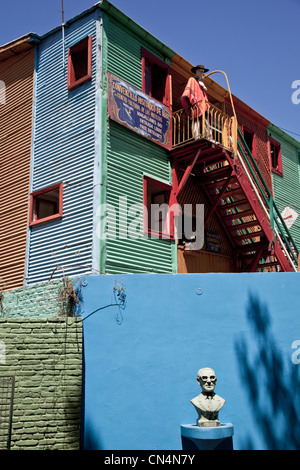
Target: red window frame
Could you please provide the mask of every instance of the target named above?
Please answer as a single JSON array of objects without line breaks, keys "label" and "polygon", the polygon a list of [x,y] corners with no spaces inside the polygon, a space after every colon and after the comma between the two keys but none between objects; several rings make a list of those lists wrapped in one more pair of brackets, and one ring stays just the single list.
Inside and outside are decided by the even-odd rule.
[{"label": "red window frame", "polygon": [[[268,147],[269,149],[270,165],[272,172],[282,177],[283,177],[282,157],[281,152],[281,146],[279,142],[278,142],[274,139],[270,137],[269,136]],[[276,148],[277,154],[277,167],[275,168],[273,164],[272,151],[272,147]]]},{"label": "red window frame", "polygon": [[245,126],[243,126],[243,132],[244,138],[246,141],[245,136],[245,132],[252,135],[252,148],[253,149],[249,148],[254,158],[257,159],[256,142],[256,133],[252,130],[248,128]]},{"label": "red window frame", "polygon": [[147,61],[152,65],[157,65],[165,71],[166,75],[165,87],[164,91],[163,100],[158,100],[168,107],[170,107],[170,82],[171,70],[170,66],[144,48],[142,48],[142,91],[155,99],[155,96],[152,96],[152,69],[150,69],[150,78],[149,76],[150,83],[149,85],[150,89],[148,94],[147,92],[148,90],[146,65]]},{"label": "red window frame", "polygon": [[[172,188],[172,186],[152,178],[144,175],[143,180],[143,189],[144,215],[143,219],[144,231],[145,234],[154,236],[156,238],[163,238],[171,240],[174,240],[174,213],[170,211],[170,199]],[[168,210],[168,214],[165,220],[165,226],[168,219],[169,223],[169,230],[162,231],[158,231],[153,229],[149,226],[149,214],[151,218],[149,211],[148,192],[149,186],[151,186],[161,190],[161,193],[168,193],[167,203],[169,208]]]},{"label": "red window frame", "polygon": [[[92,78],[92,36],[88,36],[83,39],[77,43],[68,50],[68,67],[67,82],[67,86],[68,90],[72,90],[80,85],[84,83]],[[87,49],[87,73],[81,78],[76,80],[74,60],[76,54],[81,52],[85,49]]]},{"label": "red window frame", "polygon": [[[63,214],[63,182],[56,184],[31,193],[30,198],[30,209],[29,222],[29,226],[32,226],[47,222],[55,219],[62,218]],[[58,207],[59,205],[58,212],[50,216],[39,219],[36,219],[34,213],[35,202],[35,198],[42,195],[52,191],[57,189],[59,190]]]}]

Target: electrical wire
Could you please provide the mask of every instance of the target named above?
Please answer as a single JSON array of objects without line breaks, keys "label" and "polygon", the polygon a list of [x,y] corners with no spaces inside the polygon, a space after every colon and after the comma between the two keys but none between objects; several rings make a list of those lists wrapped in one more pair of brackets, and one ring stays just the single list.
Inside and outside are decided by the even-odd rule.
[{"label": "electrical wire", "polygon": [[300,137],[300,134],[298,134],[294,132],[283,128],[279,126],[278,127],[285,132],[287,132],[295,135]]}]

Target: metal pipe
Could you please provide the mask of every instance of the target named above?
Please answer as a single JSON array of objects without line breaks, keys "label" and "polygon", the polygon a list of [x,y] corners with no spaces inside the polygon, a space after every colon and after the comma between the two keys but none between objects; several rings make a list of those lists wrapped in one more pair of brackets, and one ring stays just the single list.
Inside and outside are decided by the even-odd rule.
[{"label": "metal pipe", "polygon": [[232,96],[229,83],[228,78],[225,72],[220,70],[214,70],[216,71],[209,72],[209,73],[204,75],[204,78],[211,75],[215,73],[222,73],[225,77],[227,83],[228,91],[230,96],[231,104],[233,109],[234,117],[236,118],[235,108],[233,102]]},{"label": "metal pipe", "polygon": [[63,70],[65,67],[65,39],[64,28],[65,24],[64,19],[64,4],[63,0],[61,0],[62,9],[61,14],[62,12],[62,43],[63,65]]},{"label": "metal pipe", "polygon": [[62,64],[64,70],[65,67],[65,40],[64,27],[64,23],[62,23]]}]

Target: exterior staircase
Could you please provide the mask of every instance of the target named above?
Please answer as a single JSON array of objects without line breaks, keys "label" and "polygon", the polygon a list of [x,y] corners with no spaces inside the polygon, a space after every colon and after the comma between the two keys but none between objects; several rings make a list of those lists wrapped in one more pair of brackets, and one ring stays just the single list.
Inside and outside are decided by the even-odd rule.
[{"label": "exterior staircase", "polygon": [[298,250],[257,165],[241,133],[238,128],[236,145],[231,146],[237,151],[231,151],[208,138],[202,138],[191,143],[174,148],[171,152],[175,170],[180,166],[186,168],[183,176],[174,189],[174,197],[178,198],[183,186],[192,171],[195,176],[198,185],[202,187],[210,204],[210,211],[204,222],[206,226],[212,214],[216,214],[232,246],[238,272],[260,272],[277,271],[290,272],[297,271]]}]

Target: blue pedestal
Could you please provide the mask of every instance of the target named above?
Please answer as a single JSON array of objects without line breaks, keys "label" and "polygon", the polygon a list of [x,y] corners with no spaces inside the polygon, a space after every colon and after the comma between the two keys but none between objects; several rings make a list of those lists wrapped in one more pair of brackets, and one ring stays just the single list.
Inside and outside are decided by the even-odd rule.
[{"label": "blue pedestal", "polygon": [[233,425],[230,423],[223,423],[217,427],[202,427],[195,425],[181,425],[181,430],[182,446],[183,450],[233,450],[233,444],[232,437],[234,433]]}]

